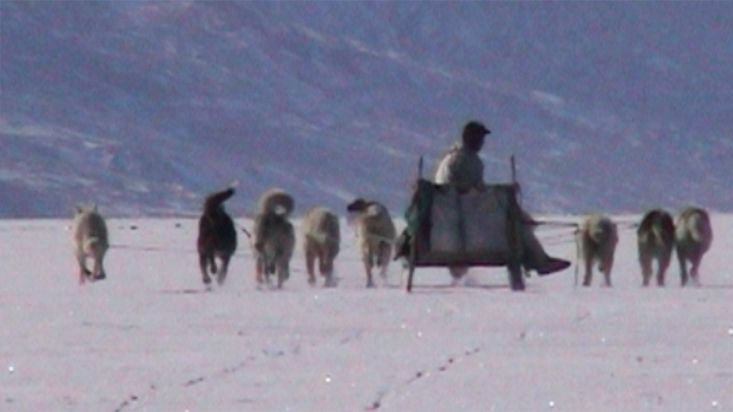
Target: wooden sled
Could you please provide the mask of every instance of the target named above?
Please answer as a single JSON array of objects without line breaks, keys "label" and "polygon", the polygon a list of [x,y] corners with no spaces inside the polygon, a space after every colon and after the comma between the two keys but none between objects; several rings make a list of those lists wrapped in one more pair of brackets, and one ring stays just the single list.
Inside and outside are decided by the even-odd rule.
[{"label": "wooden sled", "polygon": [[525,286],[521,265],[523,254],[521,237],[522,212],[517,202],[517,186],[513,184],[502,184],[488,185],[485,190],[476,190],[461,194],[452,185],[438,185],[420,178],[410,205],[406,213],[407,225],[400,248],[408,263],[407,293],[413,289],[414,274],[416,267],[455,266],[471,267],[476,266],[507,266],[511,290],[523,290]]}]

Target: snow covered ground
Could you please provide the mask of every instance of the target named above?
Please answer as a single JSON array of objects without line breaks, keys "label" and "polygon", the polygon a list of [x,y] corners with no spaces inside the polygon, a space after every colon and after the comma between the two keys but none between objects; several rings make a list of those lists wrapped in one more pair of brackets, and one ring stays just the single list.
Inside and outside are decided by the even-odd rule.
[{"label": "snow covered ground", "polygon": [[[504,269],[473,269],[471,285],[451,289],[445,269],[418,269],[416,291],[409,296],[398,287],[401,269],[393,264],[388,285],[367,291],[351,228],[343,225],[342,250],[336,264],[341,283],[334,289],[308,287],[301,248],[294,257],[292,277],[281,292],[255,289],[251,254],[243,236],[226,285],[207,294],[202,289],[195,251],[196,224],[195,220],[109,220],[112,244],[106,264],[108,280],[79,287],[65,220],[0,221],[0,411],[357,411],[361,410],[428,411],[466,410],[477,411],[628,411],[651,410],[678,411],[733,410],[733,271],[730,267],[733,244],[733,215],[713,215],[715,240],[701,267],[703,287],[680,289],[676,261],[669,272],[669,287],[641,289],[633,230],[622,231],[613,278],[615,288],[573,288],[573,270],[543,278],[530,278],[526,293],[511,293]],[[554,254],[575,260],[575,246],[556,231],[540,232]]]}]

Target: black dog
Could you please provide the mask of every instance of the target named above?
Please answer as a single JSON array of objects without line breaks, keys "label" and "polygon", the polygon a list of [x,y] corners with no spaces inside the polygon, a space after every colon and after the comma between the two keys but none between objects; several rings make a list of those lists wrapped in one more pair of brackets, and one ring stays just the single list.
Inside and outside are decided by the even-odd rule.
[{"label": "black dog", "polygon": [[[208,285],[211,281],[207,268],[217,276],[217,281],[220,285],[224,283],[226,276],[229,262],[237,247],[237,239],[234,222],[224,209],[223,203],[234,194],[234,188],[229,189],[209,195],[204,202],[203,213],[199,221],[199,233],[197,245],[200,267],[204,284]],[[217,269],[215,258],[219,258],[221,262],[221,269]]]},{"label": "black dog", "polygon": [[643,286],[649,286],[652,277],[653,267],[652,269],[653,261],[657,259],[657,275],[656,277],[657,285],[661,287],[665,285],[665,274],[670,264],[675,244],[675,226],[672,216],[667,212],[661,209],[654,209],[645,214],[637,230],[638,250],[639,260],[642,272],[643,280]]}]

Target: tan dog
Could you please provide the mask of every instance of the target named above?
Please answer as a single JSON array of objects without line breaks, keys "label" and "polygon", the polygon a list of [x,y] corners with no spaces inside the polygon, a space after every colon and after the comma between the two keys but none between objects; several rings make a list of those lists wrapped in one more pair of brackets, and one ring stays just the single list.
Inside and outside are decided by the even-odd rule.
[{"label": "tan dog", "polygon": [[277,273],[277,287],[281,289],[283,284],[290,276],[289,265],[295,246],[295,235],[293,225],[287,220],[294,207],[294,198],[280,189],[271,189],[262,195],[259,202],[259,209],[254,221],[253,240],[254,253],[256,257],[256,277],[258,284],[270,284],[270,275]]},{"label": "tan dog", "polygon": [[[106,275],[103,264],[104,258],[109,246],[108,232],[104,218],[98,213],[96,205],[87,209],[77,206],[75,210],[75,214],[73,224],[73,240],[75,248],[75,253],[79,266],[79,283],[82,284],[88,279],[92,281],[105,279]],[[93,259],[93,268],[91,271],[87,268],[86,263],[87,258]]]},{"label": "tan dog", "polygon": [[583,223],[580,228],[581,245],[585,264],[585,274],[583,282],[583,286],[590,286],[592,282],[592,270],[593,263],[597,261],[599,266],[599,271],[604,273],[605,285],[611,287],[611,272],[613,264],[615,250],[618,240],[617,226],[607,217],[600,215],[590,215]]},{"label": "tan dog", "polygon": [[675,229],[673,219],[669,213],[660,209],[654,209],[645,214],[637,230],[639,260],[643,278],[643,286],[648,286],[651,280],[653,260],[657,259],[657,286],[665,286],[665,273],[669,266],[675,243]]},{"label": "tan dog", "polygon": [[690,207],[683,210],[677,218],[676,225],[676,249],[678,258],[680,265],[681,285],[685,286],[688,280],[687,261],[691,261],[691,268],[689,273],[695,286],[700,286],[699,275],[699,268],[703,255],[708,251],[713,239],[713,234],[709,216],[705,209]]},{"label": "tan dog", "polygon": [[380,268],[380,276],[385,280],[388,266],[392,252],[392,248],[396,235],[396,230],[389,213],[385,206],[375,201],[369,201],[359,198],[348,205],[347,210],[354,215],[354,221],[367,277],[367,287],[374,287],[372,270],[375,266]]},{"label": "tan dog", "polygon": [[338,216],[327,209],[321,207],[317,207],[308,211],[304,217],[301,225],[304,238],[304,246],[307,270],[309,278],[308,281],[313,286],[316,282],[315,271],[315,261],[318,260],[320,273],[325,279],[324,286],[329,287],[335,286],[335,280],[333,276],[334,264],[335,257],[338,255],[340,246],[340,228]]}]

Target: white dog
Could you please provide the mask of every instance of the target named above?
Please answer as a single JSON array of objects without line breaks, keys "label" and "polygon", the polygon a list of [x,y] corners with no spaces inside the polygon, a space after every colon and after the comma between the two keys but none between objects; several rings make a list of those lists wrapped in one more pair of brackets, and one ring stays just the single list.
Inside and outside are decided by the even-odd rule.
[{"label": "white dog", "polygon": [[271,189],[262,195],[259,202],[259,209],[254,221],[253,240],[254,253],[256,257],[256,277],[258,284],[270,283],[269,276],[277,272],[277,287],[281,289],[283,284],[290,276],[289,265],[295,246],[295,235],[293,225],[287,220],[294,207],[294,200],[290,195],[279,189]]},{"label": "white dog", "polygon": [[[109,247],[108,233],[104,218],[98,213],[96,205],[87,209],[77,206],[75,210],[75,214],[73,224],[73,240],[75,249],[75,253],[79,266],[79,281],[81,285],[88,279],[92,281],[105,279],[106,275],[103,264],[104,257]],[[93,259],[93,270],[87,269],[86,262],[87,258]]]},{"label": "white dog", "polygon": [[386,207],[378,202],[358,198],[347,206],[347,210],[355,215],[355,225],[367,277],[367,287],[374,287],[372,270],[375,266],[380,268],[380,276],[385,279],[396,235],[396,230],[394,224]]},{"label": "white dog", "polygon": [[333,277],[334,261],[339,252],[340,244],[340,229],[338,216],[329,210],[321,207],[315,207],[307,212],[303,218],[301,226],[304,238],[304,248],[306,261],[306,265],[309,277],[308,282],[312,285],[316,284],[315,269],[315,261],[318,260],[320,274],[325,277],[325,281],[324,286],[330,287],[335,285],[335,280]]},{"label": "white dog", "polygon": [[690,207],[683,210],[678,217],[676,223],[676,248],[678,259],[680,264],[681,284],[683,286],[687,285],[688,275],[686,261],[691,261],[691,268],[689,273],[695,286],[700,286],[699,275],[699,268],[703,255],[708,251],[713,239],[713,234],[709,216],[705,210],[700,208]]},{"label": "white dog", "polygon": [[611,287],[611,271],[613,266],[615,249],[618,242],[617,226],[607,217],[599,215],[590,215],[583,223],[580,228],[581,243],[585,265],[585,274],[583,282],[583,286],[590,286],[592,281],[592,270],[593,263],[597,261],[599,266],[599,271],[604,273],[605,285]]}]

